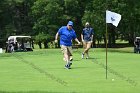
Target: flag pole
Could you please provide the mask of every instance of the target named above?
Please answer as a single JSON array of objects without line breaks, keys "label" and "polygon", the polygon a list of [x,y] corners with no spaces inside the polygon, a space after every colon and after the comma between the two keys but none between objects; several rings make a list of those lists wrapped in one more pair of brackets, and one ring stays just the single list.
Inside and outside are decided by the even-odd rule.
[{"label": "flag pole", "polygon": [[107,60],[108,56],[107,58],[108,54],[107,56],[108,46],[108,39],[107,41],[108,37],[108,33],[107,28],[107,22],[106,25],[106,80],[107,78]]},{"label": "flag pole", "polygon": [[119,23],[119,22],[121,19],[121,15],[117,13],[106,10],[106,80],[107,78],[107,72],[108,68],[107,65],[108,61],[107,63],[108,59],[108,52],[107,54],[108,50],[108,32],[107,29],[108,31],[108,27],[107,23],[110,23],[117,27]]},{"label": "flag pole", "polygon": [[[107,78],[107,73],[108,75],[107,70],[107,54],[108,48],[107,50],[108,46],[107,47],[108,43],[108,36],[107,25],[107,21],[106,24],[106,80]],[[108,9],[107,0],[105,0],[106,4],[105,3],[106,7],[106,11]],[[106,15],[107,17],[107,14]],[[106,18],[106,20],[107,20],[107,19]]]}]

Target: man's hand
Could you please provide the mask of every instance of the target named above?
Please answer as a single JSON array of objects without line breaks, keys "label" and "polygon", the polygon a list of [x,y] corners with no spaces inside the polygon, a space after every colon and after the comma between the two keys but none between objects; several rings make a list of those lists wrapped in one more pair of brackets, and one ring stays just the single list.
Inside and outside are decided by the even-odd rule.
[{"label": "man's hand", "polygon": [[55,43],[58,43],[58,40],[55,40]]},{"label": "man's hand", "polygon": [[82,44],[80,43],[82,42],[78,42],[78,45]]}]

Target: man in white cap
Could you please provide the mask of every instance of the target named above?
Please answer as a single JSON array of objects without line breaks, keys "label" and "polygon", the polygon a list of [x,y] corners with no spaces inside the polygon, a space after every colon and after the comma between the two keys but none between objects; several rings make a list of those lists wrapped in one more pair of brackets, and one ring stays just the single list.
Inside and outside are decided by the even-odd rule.
[{"label": "man in white cap", "polygon": [[91,49],[91,47],[93,40],[93,36],[94,32],[92,27],[91,29],[89,22],[86,22],[85,24],[85,28],[83,30],[81,34],[81,39],[83,43],[84,52],[83,50],[82,54],[82,58],[83,60],[85,53],[86,55],[86,59],[90,58],[89,57],[89,52],[88,54],[90,47]]},{"label": "man in white cap", "polygon": [[64,59],[65,57],[66,63],[65,68],[68,69],[70,69],[71,64],[72,66],[72,61],[70,61],[70,56],[72,56],[72,42],[73,38],[78,44],[80,44],[79,40],[78,40],[75,32],[73,28],[73,22],[71,21],[69,21],[67,25],[68,26],[62,26],[58,31],[56,34],[55,39],[56,44],[58,41],[58,36],[60,36],[60,41],[61,49],[63,53]]}]

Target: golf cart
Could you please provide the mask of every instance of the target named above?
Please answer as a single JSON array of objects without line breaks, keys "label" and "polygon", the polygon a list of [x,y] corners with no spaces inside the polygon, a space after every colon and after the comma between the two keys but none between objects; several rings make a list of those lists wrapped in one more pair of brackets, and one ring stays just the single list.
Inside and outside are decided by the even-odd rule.
[{"label": "golf cart", "polygon": [[33,43],[31,37],[32,36],[10,36],[9,35],[8,40],[6,43],[6,51],[4,52],[12,53],[10,52],[15,52],[28,51],[33,51],[32,46],[33,48]]},{"label": "golf cart", "polygon": [[134,43],[134,53],[140,53],[140,37],[136,37]]}]

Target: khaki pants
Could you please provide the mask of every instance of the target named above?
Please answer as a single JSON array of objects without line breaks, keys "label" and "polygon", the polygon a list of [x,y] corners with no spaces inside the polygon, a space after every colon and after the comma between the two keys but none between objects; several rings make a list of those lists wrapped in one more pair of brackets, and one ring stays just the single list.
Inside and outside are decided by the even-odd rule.
[{"label": "khaki pants", "polygon": [[69,54],[67,55],[72,56],[72,47],[71,46],[67,46],[61,45],[61,50],[63,54]]}]

